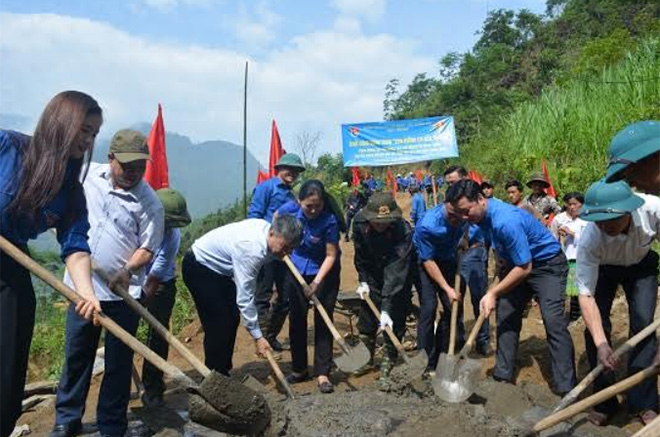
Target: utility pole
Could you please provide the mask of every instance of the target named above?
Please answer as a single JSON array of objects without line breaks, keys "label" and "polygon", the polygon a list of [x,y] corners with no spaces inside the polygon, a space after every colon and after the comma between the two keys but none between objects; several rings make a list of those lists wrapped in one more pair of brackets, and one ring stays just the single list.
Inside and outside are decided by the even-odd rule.
[{"label": "utility pole", "polygon": [[243,203],[244,217],[247,218],[247,150],[247,95],[248,67],[248,63],[246,60],[245,67],[244,94],[243,129]]}]

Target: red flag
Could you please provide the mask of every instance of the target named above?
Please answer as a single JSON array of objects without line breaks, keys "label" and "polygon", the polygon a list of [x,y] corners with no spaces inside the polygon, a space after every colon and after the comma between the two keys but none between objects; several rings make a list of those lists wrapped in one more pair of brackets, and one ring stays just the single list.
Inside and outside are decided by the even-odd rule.
[{"label": "red flag", "polygon": [[392,175],[391,170],[392,169],[388,168],[386,174],[386,185],[388,189],[392,189]]},{"label": "red flag", "polygon": [[257,184],[258,185],[268,179],[269,179],[269,174],[258,169]]},{"label": "red flag", "polygon": [[481,184],[483,180],[483,176],[475,170],[472,170],[468,172],[468,179],[470,179],[479,184]]},{"label": "red flag", "polygon": [[269,177],[274,177],[276,174],[275,166],[280,159],[284,152],[279,134],[275,120],[273,119],[272,123],[271,142],[270,146],[269,169]]},{"label": "red flag", "polygon": [[550,186],[546,189],[546,193],[551,196],[555,198],[557,197],[557,194],[553,186],[552,182],[550,178],[545,159],[543,159],[542,164],[542,171]]},{"label": "red flag", "polygon": [[353,167],[351,168],[352,174],[352,186],[354,187],[358,187],[360,184],[360,172],[358,167]]},{"label": "red flag", "polygon": [[153,124],[147,140],[149,149],[150,159],[147,163],[144,176],[144,180],[155,190],[169,187],[168,165],[167,161],[165,139],[165,130],[163,121],[161,104],[159,102],[157,116]]},{"label": "red flag", "polygon": [[423,182],[423,174],[422,170],[418,170],[420,169],[416,170],[416,178],[419,184]]}]

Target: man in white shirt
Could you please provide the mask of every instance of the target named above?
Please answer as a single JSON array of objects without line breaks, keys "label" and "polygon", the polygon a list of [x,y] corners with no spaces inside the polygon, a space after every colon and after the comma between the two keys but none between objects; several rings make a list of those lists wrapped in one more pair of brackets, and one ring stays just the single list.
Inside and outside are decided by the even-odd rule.
[{"label": "man in white shirt", "polygon": [[227,375],[232,367],[232,357],[240,315],[246,328],[255,341],[259,353],[265,356],[271,348],[259,326],[255,301],[255,293],[257,277],[266,257],[270,255],[280,257],[289,252],[299,244],[302,236],[302,224],[292,216],[283,215],[274,218],[272,224],[262,219],[248,219],[217,228],[197,239],[186,253],[182,265],[183,279],[193,298],[205,333],[204,342],[205,364],[211,369]]},{"label": "man in white shirt", "polygon": [[[613,356],[610,336],[612,328],[610,318],[611,307],[619,285],[623,287],[628,304],[630,317],[630,336],[634,335],[653,322],[657,299],[658,279],[658,254],[651,249],[652,241],[660,239],[660,199],[654,196],[634,194],[627,183],[621,181],[608,184],[601,180],[591,186],[585,195],[585,203],[579,215],[582,219],[592,222],[585,229],[578,244],[577,259],[577,278],[581,311],[587,327],[585,334],[587,353],[592,368],[601,363],[608,371],[595,380],[594,389],[598,391],[610,385],[614,379],[613,369],[619,364]],[[645,424],[657,417],[658,403],[657,378],[650,378],[629,390],[627,399],[629,411],[638,415]],[[656,353],[657,343],[655,336],[651,336],[640,343],[630,352],[627,369],[628,374],[633,374],[652,364]],[[597,405],[588,418],[595,425],[604,425],[617,410],[618,404],[615,398]]]},{"label": "man in white shirt", "polygon": [[[117,283],[127,289],[134,298],[140,298],[145,276],[145,267],[152,259],[162,240],[164,224],[163,208],[154,191],[142,179],[149,156],[145,136],[136,131],[120,130],[112,138],[109,151],[109,164],[92,163],[84,186],[90,225],[89,242],[93,262],[112,277],[109,285],[94,273],[92,277],[95,292],[104,313],[131,334],[135,334],[140,317],[118,296],[111,291]],[[95,355],[102,329],[78,316],[70,305],[66,328],[65,362],[57,394],[56,407],[56,424],[50,437],[65,437],[75,435],[80,431]],[[105,334],[105,371],[100,391],[97,412],[97,423],[102,436],[123,436],[127,427],[126,413],[129,400],[133,351],[110,333]],[[65,275],[65,283],[71,284],[68,271]]]}]

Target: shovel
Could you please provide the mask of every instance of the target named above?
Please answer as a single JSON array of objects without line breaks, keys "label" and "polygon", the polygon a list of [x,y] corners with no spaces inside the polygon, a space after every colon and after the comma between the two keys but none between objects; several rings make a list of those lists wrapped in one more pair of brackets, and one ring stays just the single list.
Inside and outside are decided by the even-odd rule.
[{"label": "shovel", "polygon": [[[192,398],[198,399],[196,405],[190,404],[190,414],[192,419],[201,413],[207,419],[204,424],[219,431],[241,434],[257,434],[264,431],[270,422],[271,413],[265,399],[257,392],[216,372],[210,372],[199,386],[179,369],[172,365],[141,343],[110,318],[101,313],[95,313],[96,320],[108,331],[114,335],[139,355],[143,357],[174,380],[178,384],[189,390]],[[0,235],[0,249],[61,294],[74,304],[83,300],[81,296]],[[229,396],[234,402],[227,402]]]},{"label": "shovel", "polygon": [[[118,295],[135,311],[170,345],[190,364],[205,378],[212,372],[209,368],[183,344],[164,326],[140,303],[128,293],[129,292],[118,284],[112,291]],[[293,393],[285,379],[279,377],[282,373],[276,361],[271,353],[267,358],[270,365],[288,396],[293,399]],[[92,267],[95,273],[106,283],[110,283],[110,277],[106,272],[92,261]]]},{"label": "shovel", "polygon": [[[598,364],[576,387],[563,397],[557,406],[553,411],[553,414],[565,408],[574,402],[582,392],[586,388],[601,374],[604,369],[603,364]],[[652,323],[629,339],[622,345],[613,352],[613,356],[618,358],[626,354],[643,340],[660,328],[660,317]]]},{"label": "shovel", "polygon": [[[316,295],[312,293],[311,298],[316,309],[322,317],[328,328],[339,345],[344,354],[333,359],[338,368],[347,373],[351,373],[356,371],[364,366],[370,361],[371,357],[367,347],[361,342],[352,347],[347,344],[334,325],[332,321]],[[308,285],[287,254],[282,258],[292,273],[304,289],[308,287]]]},{"label": "shovel", "polygon": [[[428,357],[424,349],[417,353],[414,357],[410,357],[406,352],[403,346],[393,331],[391,327],[385,325],[385,331],[398,352],[403,357],[405,364],[408,368],[404,374],[409,375],[413,378],[418,375],[421,375],[426,368],[428,361]],[[382,315],[371,299],[368,294],[364,294],[364,299],[378,320]]]},{"label": "shovel", "polygon": [[[450,330],[450,336],[449,340],[448,353],[444,353],[440,355],[436,369],[436,374],[432,382],[435,393],[442,398],[439,393],[444,394],[448,387],[445,381],[450,381],[454,380],[455,370],[458,358],[454,355],[456,339],[458,308],[458,301],[453,301],[451,309]],[[455,277],[454,289],[456,293],[460,292],[461,279],[460,270],[460,258],[459,256],[458,267]]]},{"label": "shovel", "polygon": [[450,368],[437,366],[436,377],[432,380],[432,384],[435,394],[441,399],[447,402],[454,403],[462,402],[468,399],[474,391],[474,385],[479,376],[481,368],[481,361],[467,358],[471,351],[478,332],[485,321],[485,317],[483,311],[479,316],[465,344],[457,356],[452,358],[452,362]]},{"label": "shovel", "polygon": [[631,376],[588,397],[560,411],[549,416],[535,424],[533,428],[534,432],[540,432],[570,418],[583,411],[589,408],[613,397],[631,388],[645,380],[647,378],[657,376],[660,372],[660,365],[652,365]]}]

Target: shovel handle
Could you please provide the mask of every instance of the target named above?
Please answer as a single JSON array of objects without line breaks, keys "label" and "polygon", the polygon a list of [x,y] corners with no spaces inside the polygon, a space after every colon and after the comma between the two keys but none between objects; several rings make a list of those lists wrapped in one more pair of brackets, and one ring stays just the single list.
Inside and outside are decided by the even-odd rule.
[{"label": "shovel handle", "polygon": [[[396,336],[391,327],[385,325],[384,329],[388,336],[400,355],[402,356],[407,363],[411,360],[406,353],[404,347]],[[369,307],[376,317],[380,320],[381,314],[368,294],[364,294],[364,299]]]},{"label": "shovel handle", "polygon": [[633,437],[654,437],[660,435],[660,415],[654,420],[632,436]]},{"label": "shovel handle", "polygon": [[[342,349],[345,353],[350,353],[350,349],[334,325],[333,321],[332,321],[316,295],[317,294],[312,294],[311,299],[316,309],[323,319],[334,338],[339,344]],[[293,263],[288,255],[284,255],[283,260],[303,288],[304,289],[308,287],[307,283]]]},{"label": "shovel handle", "polygon": [[295,399],[295,396],[280,367],[275,359],[271,350],[266,350],[266,357],[272,369],[281,385],[284,389],[287,395],[291,399]]},{"label": "shovel handle", "polygon": [[[196,387],[195,383],[179,369],[168,363],[155,353],[140,342],[121,327],[113,320],[102,313],[95,313],[96,318],[101,325],[118,338],[136,353],[144,358],[172,378],[185,387],[190,388]],[[25,268],[45,282],[61,294],[68,300],[74,304],[80,303],[83,299],[76,291],[66,285],[49,271],[33,260],[5,238],[0,235],[0,250],[6,253]]]},{"label": "shovel handle", "polygon": [[[604,368],[602,364],[598,364],[590,373],[586,375],[582,381],[572,390],[566,395],[561,400],[557,406],[553,411],[555,413],[565,408],[574,402],[585,389],[594,382],[597,377],[603,372]],[[643,340],[660,328],[660,317],[652,323],[629,339],[613,352],[613,356],[618,358],[628,353],[633,348]]]},{"label": "shovel handle", "polygon": [[[117,285],[112,291],[119,296],[135,311],[169,344],[190,364],[205,378],[210,374],[210,369],[205,365],[165,327],[141,304],[134,298],[129,293],[123,286]],[[93,271],[106,283],[110,283],[110,276],[94,262],[92,262]]]},{"label": "shovel handle", "polygon": [[485,320],[485,316],[483,312],[481,312],[474,325],[465,344],[461,350],[460,355],[464,357],[471,351],[477,336],[478,332],[482,326]]},{"label": "shovel handle", "polygon": [[579,413],[589,408],[615,396],[629,389],[645,380],[647,378],[658,375],[660,369],[660,365],[652,365],[633,375],[570,406],[565,409],[551,415],[540,421],[534,425],[534,431],[539,432],[570,418]]}]

